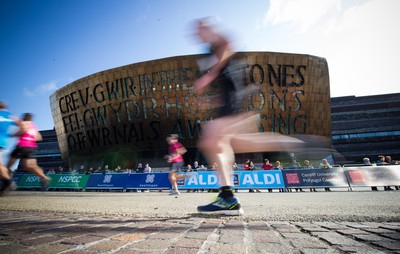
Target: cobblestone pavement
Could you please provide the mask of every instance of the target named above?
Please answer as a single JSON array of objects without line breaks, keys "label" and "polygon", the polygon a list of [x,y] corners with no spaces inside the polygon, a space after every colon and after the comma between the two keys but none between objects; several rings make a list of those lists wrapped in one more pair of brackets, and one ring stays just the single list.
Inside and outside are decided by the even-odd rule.
[{"label": "cobblestone pavement", "polygon": [[45,192],[16,191],[0,197],[0,254],[39,253],[48,254],[63,253],[201,253],[208,253],[314,253],[400,253],[400,192],[346,192],[342,191],[297,193],[252,193],[240,192],[236,195],[241,199],[245,213],[242,217],[221,217],[200,215],[195,210],[196,205],[208,202],[215,197],[215,193],[183,193],[178,197],[169,196],[168,193],[155,191],[147,193]]},{"label": "cobblestone pavement", "polygon": [[400,253],[400,222],[375,223],[371,222],[321,222],[253,221],[238,217],[231,217],[189,216],[185,218],[134,218],[123,216],[89,215],[64,213],[17,211],[0,211],[0,253],[7,253],[115,253],[262,253],[395,253]]}]

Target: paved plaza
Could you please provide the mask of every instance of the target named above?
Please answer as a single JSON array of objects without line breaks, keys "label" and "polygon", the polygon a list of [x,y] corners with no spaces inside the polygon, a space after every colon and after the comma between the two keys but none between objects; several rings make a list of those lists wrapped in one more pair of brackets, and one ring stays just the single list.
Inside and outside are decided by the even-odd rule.
[{"label": "paved plaza", "polygon": [[245,216],[237,217],[205,216],[196,213],[196,205],[209,202],[216,194],[206,193],[183,193],[178,197],[169,196],[166,191],[145,193],[87,192],[30,192],[16,191],[0,197],[0,253],[7,253],[400,253],[400,192],[342,191],[323,192],[286,193],[252,193],[244,192],[237,193],[245,211]]}]

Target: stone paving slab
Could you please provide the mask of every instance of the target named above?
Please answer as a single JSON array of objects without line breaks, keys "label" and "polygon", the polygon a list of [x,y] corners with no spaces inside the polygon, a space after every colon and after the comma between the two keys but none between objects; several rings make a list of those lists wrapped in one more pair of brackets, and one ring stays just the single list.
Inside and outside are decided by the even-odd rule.
[{"label": "stone paving slab", "polygon": [[127,253],[161,253],[165,254],[174,253],[204,253],[292,253],[306,254],[311,253],[400,253],[400,222],[365,223],[347,222],[284,222],[259,220],[251,221],[238,217],[190,216],[182,218],[133,218],[125,216],[114,216],[43,212],[13,211],[0,211],[0,252],[5,254],[40,253],[57,253],[61,254],[88,253],[120,254]]}]

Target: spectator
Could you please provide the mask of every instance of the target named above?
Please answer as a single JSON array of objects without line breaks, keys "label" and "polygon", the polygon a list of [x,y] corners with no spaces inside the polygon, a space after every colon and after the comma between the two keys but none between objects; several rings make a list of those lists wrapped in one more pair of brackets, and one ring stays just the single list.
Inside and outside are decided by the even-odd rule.
[{"label": "spectator", "polygon": [[84,173],[87,175],[89,175],[93,173],[94,171],[93,167],[91,167]]},{"label": "spectator", "polygon": [[[193,168],[192,168],[191,164],[187,164],[186,168],[186,172],[189,173],[189,172],[193,172]],[[199,191],[195,189],[191,190],[189,188],[186,192],[188,193],[192,191],[194,192]]]},{"label": "spectator", "polygon": [[144,167],[142,163],[138,163],[138,165],[136,169],[136,173],[144,173]]},{"label": "spectator", "polygon": [[301,166],[299,162],[297,162],[296,158],[292,158],[290,163],[289,164],[289,168],[296,169],[296,168],[300,168]]},{"label": "spectator", "polygon": [[244,164],[244,170],[249,170],[250,164],[251,160],[250,162],[250,159],[247,159]]},{"label": "spectator", "polygon": [[[391,156],[387,155],[386,157],[385,155],[385,161],[387,165],[395,165],[396,163],[396,162],[392,160]],[[389,191],[391,190],[395,190],[393,189],[389,186],[385,186],[384,189],[385,190]],[[398,186],[395,186],[396,191],[397,190],[399,189]]]},{"label": "spectator", "polygon": [[[319,168],[322,169],[331,169],[332,167],[327,160],[328,159],[322,159],[322,163],[321,161]],[[330,188],[325,188],[325,191],[331,191]]]},{"label": "spectator", "polygon": [[114,170],[115,173],[119,173],[123,171],[122,170],[121,166],[118,165]]},{"label": "spectator", "polygon": [[[146,163],[144,167],[144,173],[151,173],[152,171],[151,166],[150,168],[149,163]],[[149,189],[145,189],[147,190],[144,190],[144,192],[149,192]]]},{"label": "spectator", "polygon": [[[263,170],[272,170],[274,166],[269,162],[269,159],[264,159],[264,162],[261,167],[262,167]],[[268,192],[272,192],[272,188],[271,190],[269,187]]]},{"label": "spectator", "polygon": [[217,171],[218,169],[218,165],[215,161],[211,166],[212,167],[210,167],[212,171]]},{"label": "spectator", "polygon": [[[390,164],[386,161],[386,157],[383,155],[379,155],[378,158],[377,162],[376,160],[376,165],[379,166],[388,165]],[[393,189],[389,186],[384,186],[384,190],[387,191],[388,191],[395,190]],[[390,159],[391,161],[390,155],[388,159]]]},{"label": "spectator", "polygon": [[[373,166],[373,164],[369,161],[371,160],[367,157],[366,157],[364,158],[363,159],[363,165],[366,166]],[[371,186],[371,190],[374,191],[378,191],[378,188],[375,186]]]},{"label": "spectator", "polygon": [[303,167],[301,168],[306,169],[314,169],[314,168],[311,164],[309,160],[305,160],[303,163]]},{"label": "spectator", "polygon": [[55,171],[57,172],[55,173],[62,174],[64,170],[62,166],[59,166],[57,171]]},{"label": "spectator", "polygon": [[265,159],[263,164],[262,165],[262,169],[265,170],[272,170],[274,166],[270,163],[268,159]]},{"label": "spectator", "polygon": [[[252,171],[256,169],[254,163],[249,159],[248,158],[244,164],[244,169],[247,170]],[[249,189],[249,192],[254,192],[256,191],[253,189]],[[260,192],[259,190],[255,190],[258,192]]]},{"label": "spectator", "polygon": [[[281,170],[283,169],[280,161],[276,161],[274,164],[274,166],[273,170]],[[281,189],[280,187],[279,192],[286,192],[286,190],[282,188]]]},{"label": "spectator", "polygon": [[390,165],[394,165],[395,163],[396,162],[392,160],[391,156],[385,156],[385,162]]},{"label": "spectator", "polygon": [[379,155],[378,158],[377,162],[376,160],[376,165],[380,166],[382,165],[386,165],[387,163],[385,161],[385,156],[381,155]]},{"label": "spectator", "polygon": [[[291,158],[291,162],[289,164],[289,168],[294,169],[300,169],[301,167],[300,163],[298,162],[297,161],[293,153],[293,157]],[[295,191],[298,192],[298,191],[302,192],[304,191],[300,188],[295,188]]]},{"label": "spectator", "polygon": [[47,174],[55,174],[56,173],[54,169],[55,168],[52,168],[48,170]]},{"label": "spectator", "polygon": [[144,173],[151,173],[152,171],[151,166],[150,168],[149,163],[146,163],[144,167],[144,171],[143,169]]},{"label": "spectator", "polygon": [[[305,160],[303,163],[303,167],[301,168],[306,169],[314,169],[314,168],[311,164],[309,160]],[[316,192],[316,189],[314,188],[310,188],[310,192],[314,192],[312,191]]]},{"label": "spectator", "polygon": [[194,171],[199,171],[200,166],[199,165],[198,161],[194,161],[192,169]]},{"label": "spectator", "polygon": [[272,169],[277,170],[282,170],[282,167],[280,161],[276,161],[274,165],[274,168]]},{"label": "spectator", "polygon": [[363,158],[363,165],[367,166],[371,166],[374,164],[371,163],[369,158],[368,157],[364,157],[366,158]]},{"label": "spectator", "polygon": [[322,160],[319,166],[320,169],[331,169],[332,167],[327,160],[328,159],[322,159]]},{"label": "spectator", "polygon": [[85,174],[86,172],[84,164],[83,166],[82,164],[78,170],[78,174]]},{"label": "spectator", "polygon": [[239,169],[236,162],[232,165],[232,171],[238,171]]}]

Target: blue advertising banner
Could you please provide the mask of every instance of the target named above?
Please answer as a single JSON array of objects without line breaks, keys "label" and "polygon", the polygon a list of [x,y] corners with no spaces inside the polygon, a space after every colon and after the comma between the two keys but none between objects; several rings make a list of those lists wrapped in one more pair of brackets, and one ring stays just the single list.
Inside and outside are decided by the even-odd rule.
[{"label": "blue advertising banner", "polygon": [[311,188],[316,187],[349,187],[346,177],[342,168],[340,167],[334,167],[330,169],[300,169],[286,170],[282,170],[283,177],[287,188],[298,187],[307,187]]},{"label": "blue advertising banner", "polygon": [[[232,180],[235,189],[244,189],[255,188],[259,189],[276,188],[285,188],[281,170],[270,170],[266,171],[262,170],[258,170],[256,171],[237,171],[233,172],[232,176]],[[195,172],[189,173],[191,177],[178,182],[179,188],[186,189],[215,189],[219,187],[219,180],[217,172]]]},{"label": "blue advertising banner", "polygon": [[93,173],[95,174],[91,174],[89,178],[85,188],[88,189],[125,189],[128,181],[129,179],[129,174],[125,173],[105,174],[97,173]]},{"label": "blue advertising banner", "polygon": [[126,185],[126,189],[167,189],[171,188],[171,185],[168,178],[168,173],[132,173],[134,174],[129,174],[129,176]]}]

